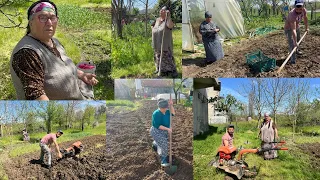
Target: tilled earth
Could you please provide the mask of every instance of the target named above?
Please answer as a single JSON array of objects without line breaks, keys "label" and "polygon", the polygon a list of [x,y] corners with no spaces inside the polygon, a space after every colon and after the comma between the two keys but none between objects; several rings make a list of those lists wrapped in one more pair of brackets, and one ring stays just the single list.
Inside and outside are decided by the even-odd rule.
[{"label": "tilled earth", "polygon": [[183,106],[175,105],[176,113],[172,120],[173,124],[173,147],[172,151],[174,156],[174,160],[178,165],[177,171],[173,176],[169,176],[160,165],[160,162],[157,153],[152,150],[151,145],[153,140],[149,133],[153,111],[157,109],[156,101],[141,101],[142,105],[137,111],[130,111],[123,109],[108,107],[107,116],[107,150],[108,152],[105,165],[107,170],[107,179],[193,179],[193,150],[192,146],[193,130],[193,118],[192,111],[187,110]]},{"label": "tilled earth", "polygon": [[310,156],[311,160],[311,166],[316,169],[319,170],[320,170],[320,143],[307,143],[299,145],[299,148],[304,152]]},{"label": "tilled earth", "polygon": [[[299,49],[303,52],[303,56],[297,57],[296,64],[292,65],[288,62],[278,75],[276,72],[287,57],[289,53],[288,50],[288,43],[283,31],[277,31],[262,37],[258,37],[242,41],[240,44],[224,47],[225,57],[222,59],[214,63],[204,67],[204,59],[185,58],[182,60],[183,68],[183,76],[186,77],[259,77],[320,77],[320,30],[314,30],[307,34],[301,44]],[[245,55],[257,51],[259,48],[265,55],[271,58],[275,58],[277,61],[275,70],[268,72],[257,73],[250,70],[249,66],[246,63]],[[300,33],[302,37],[304,32]]]},{"label": "tilled earth", "polygon": [[[56,157],[53,157],[52,163],[52,167],[50,170],[43,167],[40,164],[32,163],[39,158],[40,151],[35,153],[27,154],[18,157],[13,159],[9,162],[5,164],[6,173],[10,179],[29,179],[56,179],[66,180],[83,179],[106,179],[105,160],[104,154],[106,154],[106,137],[102,135],[97,135],[79,139],[84,144],[84,151],[78,156],[74,158],[70,158],[64,159],[58,162]],[[67,148],[76,141],[70,141],[59,144],[60,148]]]}]

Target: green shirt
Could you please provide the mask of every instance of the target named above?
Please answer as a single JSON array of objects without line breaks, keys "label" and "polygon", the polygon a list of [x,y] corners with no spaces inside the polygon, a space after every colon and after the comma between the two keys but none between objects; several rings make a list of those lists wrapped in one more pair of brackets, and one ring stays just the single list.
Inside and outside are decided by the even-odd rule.
[{"label": "green shirt", "polygon": [[164,126],[168,128],[170,128],[170,112],[168,109],[164,115],[159,109],[158,109],[154,111],[152,117],[152,126],[158,129],[159,129],[160,125]]}]

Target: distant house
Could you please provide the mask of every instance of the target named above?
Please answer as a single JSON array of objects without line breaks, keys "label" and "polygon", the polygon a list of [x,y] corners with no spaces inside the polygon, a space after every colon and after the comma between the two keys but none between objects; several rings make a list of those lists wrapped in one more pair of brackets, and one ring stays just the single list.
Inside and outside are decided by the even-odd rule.
[{"label": "distant house", "polygon": [[154,97],[158,94],[162,94],[173,93],[173,82],[172,80],[154,79],[137,79],[135,80],[136,86],[136,95],[144,97]]},{"label": "distant house", "polygon": [[195,78],[193,81],[194,86],[193,97],[193,109],[194,129],[194,136],[201,134],[209,130],[209,111],[208,93],[210,94],[209,90],[207,93],[207,88],[212,89],[214,90],[212,91],[220,91],[221,89],[221,83],[218,79],[212,78]]}]

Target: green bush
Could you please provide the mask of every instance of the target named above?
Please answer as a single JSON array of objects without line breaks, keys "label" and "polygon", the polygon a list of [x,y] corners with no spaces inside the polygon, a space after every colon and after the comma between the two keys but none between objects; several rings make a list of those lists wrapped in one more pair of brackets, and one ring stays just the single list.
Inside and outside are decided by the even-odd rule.
[{"label": "green bush", "polygon": [[133,23],[132,24],[126,25],[123,30],[123,39],[115,38],[112,44],[112,68],[125,68],[134,65],[146,62],[152,61],[153,57],[153,50],[151,44],[152,43],[151,38],[144,38],[144,23]]},{"label": "green bush", "polygon": [[89,3],[97,3],[95,4],[104,3],[109,3],[112,1],[108,0],[89,0]]}]

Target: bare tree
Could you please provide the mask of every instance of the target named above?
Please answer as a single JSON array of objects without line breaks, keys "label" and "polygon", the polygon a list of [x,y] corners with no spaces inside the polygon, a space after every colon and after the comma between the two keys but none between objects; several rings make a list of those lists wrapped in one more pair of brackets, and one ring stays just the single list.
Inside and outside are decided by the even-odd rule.
[{"label": "bare tree", "polygon": [[289,98],[288,105],[290,107],[288,107],[290,115],[289,117],[293,117],[292,123],[293,139],[294,141],[294,136],[296,131],[297,121],[298,118],[305,118],[299,114],[301,114],[300,109],[301,104],[307,101],[308,99],[309,92],[310,88],[310,82],[306,79],[300,79],[300,77],[297,81],[297,79],[293,80],[292,84],[294,84],[291,89],[291,94]]},{"label": "bare tree", "polygon": [[77,101],[73,100],[74,101],[68,101],[68,103],[66,105],[66,113],[65,122],[66,120],[65,128],[67,129],[71,127],[72,125],[72,120],[74,119],[75,111],[76,107],[81,103],[81,101]]},{"label": "bare tree", "polygon": [[286,78],[267,78],[269,79],[265,79],[265,84],[264,82],[263,87],[265,95],[266,102],[271,106],[272,112],[274,116],[274,121],[276,124],[276,118],[278,110],[281,106],[286,97],[290,94],[290,90],[292,87],[293,86],[290,80]]},{"label": "bare tree", "polygon": [[251,8],[253,8],[253,7],[255,4],[255,0],[239,0],[240,4],[241,4],[242,10],[246,18],[250,17],[249,16],[248,13]]},{"label": "bare tree", "polygon": [[[185,79],[182,79],[180,83],[176,83],[176,81],[177,80],[173,79],[173,88],[175,95],[175,102],[177,105],[178,99],[178,93],[181,89],[183,84],[183,82],[187,80],[187,78],[183,78]],[[180,100],[180,97],[179,98]]]},{"label": "bare tree", "polygon": [[112,0],[112,19],[113,25],[115,25],[116,26],[117,36],[122,39],[123,38],[122,33],[122,23],[121,23],[123,16],[123,12],[125,8],[124,7],[124,0]]},{"label": "bare tree", "polygon": [[[243,88],[241,89],[245,92],[243,93],[245,96],[249,96],[249,102],[253,104],[249,104],[249,113],[250,111],[250,105],[254,107],[252,108],[257,112],[258,120],[257,127],[258,129],[260,122],[263,108],[264,110],[266,103],[266,102],[264,90],[264,86],[265,80],[260,78],[255,78],[257,79],[251,79],[250,85],[246,84],[248,83],[242,85]],[[253,113],[252,114],[253,116]]]},{"label": "bare tree", "polygon": [[[18,27],[23,28],[21,27],[22,21],[21,13],[18,11],[15,12],[15,14],[7,13],[4,9],[13,5],[14,3],[14,1],[12,0],[3,0],[5,1],[0,1],[0,14],[1,14],[6,17],[7,20],[7,24],[0,24],[0,27],[7,28],[13,28]],[[25,0],[25,2],[30,2],[27,0]],[[4,22],[3,22],[1,23],[6,23]]]},{"label": "bare tree", "polygon": [[145,6],[145,37],[148,37],[148,28],[149,30],[148,25],[148,21],[149,17],[148,16],[148,12],[149,0],[137,0],[140,2]]}]

